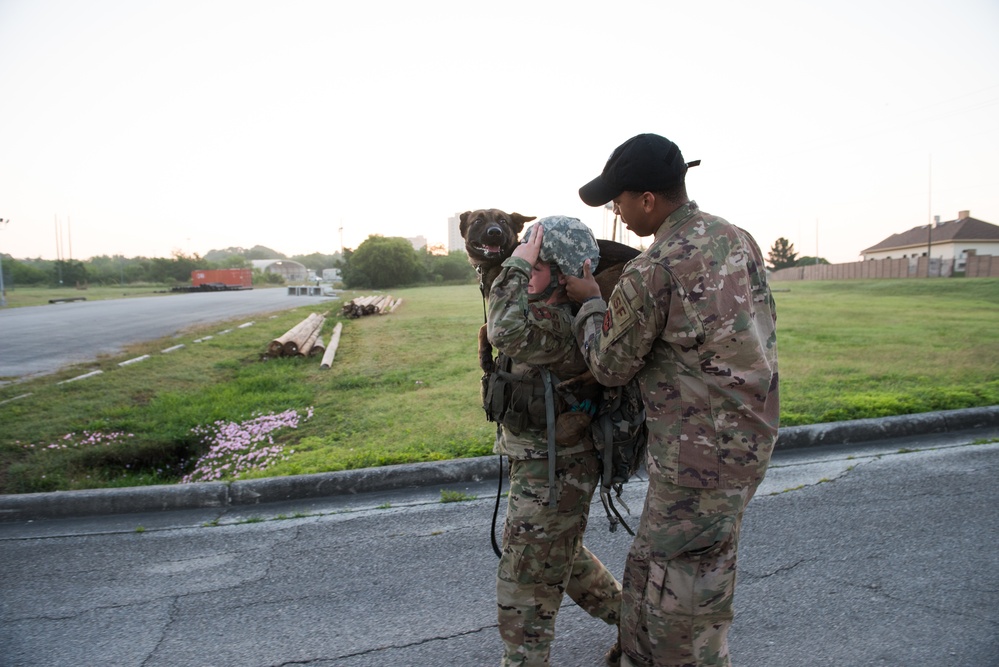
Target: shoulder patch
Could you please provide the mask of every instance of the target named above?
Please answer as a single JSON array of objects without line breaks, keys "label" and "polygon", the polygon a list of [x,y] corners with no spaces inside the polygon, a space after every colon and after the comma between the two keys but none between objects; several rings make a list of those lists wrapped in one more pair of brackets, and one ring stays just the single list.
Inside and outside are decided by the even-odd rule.
[{"label": "shoulder patch", "polygon": [[536,304],[530,304],[529,308],[533,317],[539,320],[554,320],[555,318],[553,313],[550,309],[542,307]]},{"label": "shoulder patch", "polygon": [[615,290],[608,305],[602,327],[601,348],[604,349],[632,327],[637,319],[637,315],[632,305],[623,293],[623,290]]}]

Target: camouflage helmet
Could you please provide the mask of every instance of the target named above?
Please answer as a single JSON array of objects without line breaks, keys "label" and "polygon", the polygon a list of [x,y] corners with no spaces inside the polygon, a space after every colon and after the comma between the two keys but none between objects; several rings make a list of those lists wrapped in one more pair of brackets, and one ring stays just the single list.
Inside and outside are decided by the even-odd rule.
[{"label": "camouflage helmet", "polygon": [[594,235],[590,228],[578,219],[564,216],[548,216],[540,219],[526,231],[523,241],[529,241],[535,228],[540,225],[544,230],[539,259],[557,266],[563,274],[578,277],[582,277],[584,260],[591,260],[591,272],[595,272],[599,261],[599,248]]}]

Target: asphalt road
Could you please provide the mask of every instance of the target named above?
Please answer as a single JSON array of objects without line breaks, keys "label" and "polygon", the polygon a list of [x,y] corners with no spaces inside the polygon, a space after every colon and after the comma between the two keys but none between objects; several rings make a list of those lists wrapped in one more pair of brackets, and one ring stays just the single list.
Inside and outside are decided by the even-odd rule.
[{"label": "asphalt road", "polygon": [[280,311],[308,304],[329,301],[334,297],[289,296],[285,287],[224,292],[187,293],[113,300],[62,303],[31,307],[0,309],[0,380],[26,377],[54,372],[68,365],[90,361],[102,354],[118,354],[129,344],[172,335],[193,326]]},{"label": "asphalt road", "polygon": [[[497,664],[500,650],[494,611],[495,558],[488,542],[495,481],[452,487],[479,497],[472,501],[441,504],[439,486],[247,507],[0,523],[0,664],[8,667],[115,666],[352,667],[475,666]],[[987,432],[940,435],[833,448],[778,451],[768,476],[745,515],[736,620],[730,640],[736,667],[986,667],[999,664],[999,559],[995,539],[999,532],[999,443],[973,444],[977,438],[999,436],[994,427]],[[552,665],[566,667],[597,666],[614,633],[566,600],[560,615]],[[609,533],[599,507],[592,517],[586,543],[619,574],[631,539],[624,531]],[[626,486],[626,501],[638,511],[647,485],[633,481]]]}]

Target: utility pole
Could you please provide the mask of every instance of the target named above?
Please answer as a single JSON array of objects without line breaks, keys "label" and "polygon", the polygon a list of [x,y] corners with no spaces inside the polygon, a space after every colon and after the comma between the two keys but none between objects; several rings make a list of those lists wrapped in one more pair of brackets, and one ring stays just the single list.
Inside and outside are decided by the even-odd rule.
[{"label": "utility pole", "polygon": [[56,243],[57,262],[56,260],[59,287],[61,287],[63,283],[62,276],[62,256],[61,233],[61,227],[58,220],[58,214],[54,215],[55,221]]},{"label": "utility pole", "polygon": [[[0,307],[6,307],[6,294],[3,279],[2,254],[0,252]],[[4,219],[0,218],[0,229],[2,229],[9,223],[9,219]]]}]

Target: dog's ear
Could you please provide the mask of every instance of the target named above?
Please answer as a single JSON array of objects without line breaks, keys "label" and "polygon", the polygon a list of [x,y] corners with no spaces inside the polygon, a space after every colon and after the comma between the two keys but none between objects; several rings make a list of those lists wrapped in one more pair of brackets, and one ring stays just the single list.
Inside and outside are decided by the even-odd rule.
[{"label": "dog's ear", "polygon": [[515,212],[510,214],[510,219],[513,224],[511,225],[515,232],[518,233],[523,230],[525,224],[536,219],[536,216],[525,216]]},{"label": "dog's ear", "polygon": [[458,226],[458,231],[461,235],[461,238],[465,238],[465,235],[468,234],[468,226],[472,224],[468,219],[472,214],[472,211],[466,211],[458,217],[461,221]]},{"label": "dog's ear", "polygon": [[460,214],[460,221],[459,230],[462,238],[465,238],[468,230],[469,223],[468,219],[472,212],[471,211],[467,211]]}]

